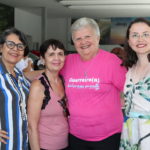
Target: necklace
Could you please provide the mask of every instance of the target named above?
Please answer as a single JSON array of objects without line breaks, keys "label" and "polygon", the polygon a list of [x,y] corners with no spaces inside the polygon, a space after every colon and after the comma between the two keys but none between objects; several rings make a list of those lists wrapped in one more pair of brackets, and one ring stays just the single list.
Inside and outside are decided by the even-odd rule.
[{"label": "necklace", "polygon": [[27,120],[26,110],[26,106],[24,102],[23,101],[23,97],[21,91],[22,85],[21,87],[21,82],[18,76],[17,80],[15,77],[14,78],[12,74],[8,73],[8,76],[14,88],[17,92],[19,95],[19,103],[21,114],[21,116],[23,120]]},{"label": "necklace", "polygon": [[92,67],[94,63],[94,60],[92,60],[88,63],[83,63],[83,65],[82,65],[84,69],[83,68],[84,71],[83,72],[84,78],[87,78],[88,76],[88,72],[89,74],[90,70]]},{"label": "necklace", "polygon": [[87,78],[87,71],[84,71],[84,77]]}]

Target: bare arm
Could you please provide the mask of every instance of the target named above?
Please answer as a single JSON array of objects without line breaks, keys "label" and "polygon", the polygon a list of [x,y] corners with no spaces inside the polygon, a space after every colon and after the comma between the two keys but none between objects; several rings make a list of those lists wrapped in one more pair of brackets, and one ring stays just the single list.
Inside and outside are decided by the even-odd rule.
[{"label": "bare arm", "polygon": [[3,144],[7,144],[5,140],[3,139],[8,139],[10,138],[6,135],[8,134],[6,131],[2,130],[0,130],[0,142],[5,143]]},{"label": "bare arm", "polygon": [[44,88],[40,82],[39,80],[34,80],[31,85],[30,90],[28,102],[27,112],[28,114],[28,124],[29,140],[31,148],[31,150],[40,150],[39,138],[38,131],[38,124],[40,117],[41,107],[43,102],[44,94]]},{"label": "bare arm", "polygon": [[32,81],[43,72],[45,71],[43,70],[38,70],[36,71],[28,71],[24,72],[24,74],[26,77],[27,78],[31,81]]}]

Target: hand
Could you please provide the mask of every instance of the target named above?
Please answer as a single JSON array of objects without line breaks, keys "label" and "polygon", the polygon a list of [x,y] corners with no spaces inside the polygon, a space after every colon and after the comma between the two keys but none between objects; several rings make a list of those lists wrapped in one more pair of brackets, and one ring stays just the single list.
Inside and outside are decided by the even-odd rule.
[{"label": "hand", "polygon": [[10,138],[6,135],[8,134],[6,131],[2,130],[0,130],[0,142],[5,143],[3,144],[7,144],[5,140],[3,139],[8,139]]}]

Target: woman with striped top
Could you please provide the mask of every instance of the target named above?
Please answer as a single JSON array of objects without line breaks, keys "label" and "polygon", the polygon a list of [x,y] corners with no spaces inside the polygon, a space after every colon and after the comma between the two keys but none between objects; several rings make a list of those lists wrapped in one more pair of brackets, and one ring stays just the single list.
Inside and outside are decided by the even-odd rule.
[{"label": "woman with striped top", "polygon": [[0,60],[0,149],[3,150],[27,150],[28,148],[28,143],[27,124],[26,105],[26,101],[28,97],[29,91],[30,82],[25,78],[21,71],[20,71],[15,67],[16,63],[20,61],[28,52],[27,41],[25,35],[20,31],[14,28],[11,28],[4,31],[1,36],[1,40],[0,40],[2,56]]}]

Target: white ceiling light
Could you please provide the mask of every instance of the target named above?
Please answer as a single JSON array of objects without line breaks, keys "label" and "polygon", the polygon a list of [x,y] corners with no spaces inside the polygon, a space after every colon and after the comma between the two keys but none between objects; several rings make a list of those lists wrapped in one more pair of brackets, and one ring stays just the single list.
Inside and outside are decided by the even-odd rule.
[{"label": "white ceiling light", "polygon": [[76,6],[68,6],[68,8],[73,9],[114,9],[118,10],[127,9],[140,9],[138,10],[143,9],[150,9],[150,5],[135,5],[137,6],[133,5],[90,5],[92,6],[88,5],[83,5],[79,6],[75,5]]},{"label": "white ceiling light", "polygon": [[127,8],[128,7],[143,6],[150,7],[150,0],[129,0],[131,1],[123,0],[56,0],[58,1],[63,5],[69,8],[74,9],[92,9],[105,8],[103,9],[108,8],[106,9],[111,8],[113,8],[117,6],[119,9],[119,7],[123,7]]}]

